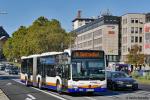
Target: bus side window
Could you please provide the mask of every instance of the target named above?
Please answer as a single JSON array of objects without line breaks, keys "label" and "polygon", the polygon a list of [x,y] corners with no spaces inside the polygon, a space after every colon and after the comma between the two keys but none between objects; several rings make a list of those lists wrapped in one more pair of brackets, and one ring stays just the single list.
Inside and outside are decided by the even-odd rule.
[{"label": "bus side window", "polygon": [[57,66],[56,69],[56,75],[61,77],[62,75],[62,67],[61,66]]},{"label": "bus side window", "polygon": [[69,77],[69,71],[70,73],[69,69],[69,65],[63,65],[63,69],[62,78],[68,79]]},{"label": "bus side window", "polygon": [[21,71],[22,73],[26,73],[27,71],[27,60],[26,59],[22,60],[21,64],[22,62],[21,67]]},{"label": "bus side window", "polygon": [[47,76],[54,77],[56,76],[56,73],[54,65],[47,65],[46,68],[46,72]]}]

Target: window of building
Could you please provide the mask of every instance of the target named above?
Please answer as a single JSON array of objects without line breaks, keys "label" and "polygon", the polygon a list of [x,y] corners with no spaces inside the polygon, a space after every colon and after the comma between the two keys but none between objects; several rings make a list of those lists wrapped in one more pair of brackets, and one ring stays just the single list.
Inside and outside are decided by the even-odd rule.
[{"label": "window of building", "polygon": [[113,60],[112,55],[109,55],[109,61],[112,61]]},{"label": "window of building", "polygon": [[92,40],[91,40],[89,41],[88,42],[88,46],[92,45]]},{"label": "window of building", "polygon": [[142,33],[142,28],[140,27],[139,29],[139,33]]},{"label": "window of building", "polygon": [[138,23],[138,19],[137,20],[136,18],[135,23]]},{"label": "window of building", "polygon": [[134,27],[131,27],[131,33],[134,33]]},{"label": "window of building", "polygon": [[123,38],[123,43],[127,43],[127,36],[126,36],[124,37]]},{"label": "window of building", "polygon": [[138,42],[138,37],[135,37],[135,42]]},{"label": "window of building", "polygon": [[139,37],[139,41],[141,44],[142,40],[142,37]]},{"label": "window of building", "polygon": [[140,24],[143,24],[142,18],[140,18],[139,21]]},{"label": "window of building", "polygon": [[126,24],[127,23],[127,19],[123,19],[123,24]]},{"label": "window of building", "polygon": [[125,32],[125,28],[122,29],[122,34],[126,33]]},{"label": "window of building", "polygon": [[138,27],[135,27],[135,33],[138,33]]},{"label": "window of building", "polygon": [[131,23],[134,23],[134,19],[131,19]]},{"label": "window of building", "polygon": [[141,52],[142,51],[142,47],[141,45],[139,51]]},{"label": "window of building", "polygon": [[134,36],[131,36],[131,43],[135,42],[134,41]]},{"label": "window of building", "polygon": [[125,47],[124,45],[123,48],[123,52],[126,52]]},{"label": "window of building", "polygon": [[127,32],[127,28],[124,28],[124,34],[128,33]]}]

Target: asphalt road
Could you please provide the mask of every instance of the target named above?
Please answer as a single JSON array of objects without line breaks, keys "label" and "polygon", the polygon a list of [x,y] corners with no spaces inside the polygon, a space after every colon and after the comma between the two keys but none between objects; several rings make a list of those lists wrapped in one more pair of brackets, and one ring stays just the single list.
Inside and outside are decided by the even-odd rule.
[{"label": "asphalt road", "polygon": [[146,85],[140,85],[139,90],[135,91],[126,90],[122,91],[108,91],[103,93],[87,94],[81,94],[71,95],[64,93],[60,95],[54,91],[46,90],[40,90],[37,88],[31,87],[27,87],[23,84],[22,84],[18,78],[18,76],[16,76],[10,75],[12,76],[6,75],[1,75],[0,78],[0,89],[7,95],[10,100],[150,100],[150,86]]}]

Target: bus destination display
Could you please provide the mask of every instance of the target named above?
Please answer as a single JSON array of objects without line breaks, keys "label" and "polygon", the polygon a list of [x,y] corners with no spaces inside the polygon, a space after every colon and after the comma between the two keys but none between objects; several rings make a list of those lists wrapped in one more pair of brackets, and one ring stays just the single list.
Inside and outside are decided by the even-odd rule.
[{"label": "bus destination display", "polygon": [[104,52],[96,51],[76,51],[72,52],[72,58],[104,58]]}]

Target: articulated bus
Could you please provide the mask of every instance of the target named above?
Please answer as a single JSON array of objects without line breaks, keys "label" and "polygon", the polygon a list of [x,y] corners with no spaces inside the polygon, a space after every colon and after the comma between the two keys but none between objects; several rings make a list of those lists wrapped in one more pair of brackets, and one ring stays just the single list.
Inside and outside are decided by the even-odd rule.
[{"label": "articulated bus", "polygon": [[96,50],[69,50],[69,49],[62,52],[50,52],[37,55],[31,55],[26,57],[22,57],[21,75],[20,77],[22,82],[23,82],[28,86],[35,86],[39,88],[46,88],[55,90],[58,92],[78,93],[79,92],[99,92],[106,91],[106,72],[105,67],[106,69],[106,63],[104,51]]}]

